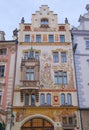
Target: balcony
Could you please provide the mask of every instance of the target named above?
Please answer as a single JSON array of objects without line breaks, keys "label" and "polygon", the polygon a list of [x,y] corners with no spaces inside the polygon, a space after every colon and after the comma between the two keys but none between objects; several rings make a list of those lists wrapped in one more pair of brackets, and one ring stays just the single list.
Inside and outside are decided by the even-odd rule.
[{"label": "balcony", "polygon": [[27,80],[21,80],[22,84],[23,84],[20,88],[21,90],[28,89],[39,89],[39,81],[35,81]]}]

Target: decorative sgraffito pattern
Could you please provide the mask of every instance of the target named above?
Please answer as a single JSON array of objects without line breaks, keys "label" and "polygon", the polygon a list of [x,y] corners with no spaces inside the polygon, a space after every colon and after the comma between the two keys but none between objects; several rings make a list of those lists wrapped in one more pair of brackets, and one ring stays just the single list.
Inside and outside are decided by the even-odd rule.
[{"label": "decorative sgraffito pattern", "polygon": [[17,111],[16,114],[16,122],[20,122],[21,121],[27,117],[33,115],[37,114],[35,113],[40,113],[41,115],[45,115],[49,117],[56,122],[62,121],[62,117],[67,116],[77,116],[76,113],[77,115],[77,111],[74,109],[70,109],[66,108],[62,109],[54,108],[56,109],[47,108],[49,109],[42,108],[38,108],[34,109],[36,108],[32,108],[30,109],[22,109]]},{"label": "decorative sgraffito pattern", "polygon": [[40,79],[40,83],[43,87],[48,88],[50,87],[50,89],[53,85],[53,80],[51,74],[51,70],[52,68],[51,63],[52,61],[51,56],[46,53],[43,53],[43,55],[41,61],[41,68],[40,72],[41,74]]}]

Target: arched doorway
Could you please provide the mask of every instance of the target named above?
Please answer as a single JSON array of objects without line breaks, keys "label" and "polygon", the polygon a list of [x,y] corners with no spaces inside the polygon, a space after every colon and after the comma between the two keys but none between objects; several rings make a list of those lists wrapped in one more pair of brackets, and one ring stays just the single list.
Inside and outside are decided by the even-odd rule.
[{"label": "arched doorway", "polygon": [[46,119],[42,118],[41,118],[35,117],[37,118],[33,118],[24,123],[22,127],[21,126],[21,130],[54,130],[54,128],[53,124]]}]

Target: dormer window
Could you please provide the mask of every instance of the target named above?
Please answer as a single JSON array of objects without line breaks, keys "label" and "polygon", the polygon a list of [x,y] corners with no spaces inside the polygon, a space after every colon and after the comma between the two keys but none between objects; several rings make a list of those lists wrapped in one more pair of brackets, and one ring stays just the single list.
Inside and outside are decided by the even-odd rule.
[{"label": "dormer window", "polygon": [[41,20],[41,27],[48,27],[48,19],[44,18],[42,19]]}]

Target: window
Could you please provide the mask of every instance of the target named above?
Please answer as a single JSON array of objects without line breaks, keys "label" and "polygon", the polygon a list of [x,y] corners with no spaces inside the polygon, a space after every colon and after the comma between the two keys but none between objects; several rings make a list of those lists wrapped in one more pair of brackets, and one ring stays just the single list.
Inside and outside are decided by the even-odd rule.
[{"label": "window", "polygon": [[4,77],[5,67],[3,64],[1,67],[0,65],[0,77]]},{"label": "window", "polygon": [[26,80],[34,80],[34,68],[26,68]]},{"label": "window", "polygon": [[71,94],[68,93],[67,96],[67,103],[68,105],[72,105],[72,101]]},{"label": "window", "polygon": [[54,42],[54,36],[53,35],[49,35],[49,42]]},{"label": "window", "polygon": [[63,124],[67,124],[67,117],[63,117],[62,120]]},{"label": "window", "polygon": [[67,61],[66,52],[61,52],[61,62],[63,63]]},{"label": "window", "polygon": [[32,94],[31,97],[31,105],[33,105],[34,107],[35,103],[35,98],[36,98],[34,94]]},{"label": "window", "polygon": [[29,104],[29,94],[25,94],[25,105],[28,106]]},{"label": "window", "polygon": [[47,94],[46,100],[47,98],[46,102],[47,100],[47,105],[51,105],[51,94]]},{"label": "window", "polygon": [[41,42],[41,35],[36,35],[36,42]]},{"label": "window", "polygon": [[54,83],[57,84],[67,84],[67,72],[59,71],[55,72],[54,73]]},{"label": "window", "polygon": [[67,84],[67,72],[63,72],[63,84]]},{"label": "window", "polygon": [[73,117],[69,117],[68,120],[69,124],[73,124]]},{"label": "window", "polygon": [[2,90],[0,90],[0,106],[2,103]]},{"label": "window", "polygon": [[60,42],[65,42],[65,36],[64,35],[60,35]]},{"label": "window", "polygon": [[29,54],[30,53],[26,52],[24,54],[24,59],[28,59],[29,58]]},{"label": "window", "polygon": [[89,49],[89,41],[86,41],[86,49]]},{"label": "window", "polygon": [[38,60],[39,60],[39,52],[35,52],[35,59]]},{"label": "window", "polygon": [[5,48],[1,49],[0,50],[0,55],[6,55],[7,53],[7,49]]},{"label": "window", "polygon": [[54,52],[53,55],[53,60],[54,62],[58,62],[59,61],[58,52]]},{"label": "window", "polygon": [[42,19],[41,20],[41,25],[48,25],[48,19],[44,19],[46,18]]},{"label": "window", "polygon": [[30,35],[25,35],[25,42],[30,42]]},{"label": "window", "polygon": [[65,105],[65,94],[63,92],[61,95],[61,105]]},{"label": "window", "polygon": [[63,125],[71,125],[75,124],[74,119],[74,117],[62,117]]},{"label": "window", "polygon": [[40,96],[40,105],[44,105],[45,103],[45,96],[46,95],[42,94]]}]

